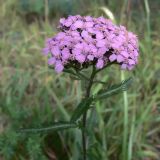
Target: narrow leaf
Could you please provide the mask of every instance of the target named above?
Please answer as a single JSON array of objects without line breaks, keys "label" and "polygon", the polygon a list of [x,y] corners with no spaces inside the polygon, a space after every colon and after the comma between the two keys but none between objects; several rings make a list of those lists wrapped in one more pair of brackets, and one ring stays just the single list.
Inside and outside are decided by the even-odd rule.
[{"label": "narrow leaf", "polygon": [[84,113],[88,110],[93,100],[93,97],[91,97],[83,99],[74,111],[72,117],[71,118],[71,122],[74,122],[78,120],[83,114]]},{"label": "narrow leaf", "polygon": [[74,80],[79,80],[81,79],[75,76],[71,75],[70,78]]},{"label": "narrow leaf", "polygon": [[75,72],[71,69],[65,69],[62,71],[70,74],[71,74],[75,76],[77,76]]},{"label": "narrow leaf", "polygon": [[77,72],[73,72],[75,71],[71,69],[64,69],[63,72],[71,74],[70,75],[70,77],[74,80],[81,80],[82,78]]},{"label": "narrow leaf", "polygon": [[123,81],[119,84],[114,85],[110,87],[107,89],[100,90],[96,96],[95,97],[96,99],[100,99],[107,98],[115,94],[117,94],[123,91],[126,91],[130,85],[132,81],[132,78],[130,78],[128,79]]},{"label": "narrow leaf", "polygon": [[57,131],[66,129],[75,128],[79,126],[75,123],[69,122],[57,122],[52,125],[52,126],[44,128],[39,128],[25,129],[20,129],[20,132],[42,132],[53,131]]},{"label": "narrow leaf", "polygon": [[90,79],[83,74],[84,73],[78,72],[77,71],[77,75],[81,80],[86,79],[84,80],[88,80]]}]

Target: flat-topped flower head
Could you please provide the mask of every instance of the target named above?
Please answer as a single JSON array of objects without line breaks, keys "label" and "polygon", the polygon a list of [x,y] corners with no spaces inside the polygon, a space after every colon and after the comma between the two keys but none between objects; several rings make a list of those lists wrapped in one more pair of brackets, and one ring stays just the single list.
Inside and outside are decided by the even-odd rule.
[{"label": "flat-topped flower head", "polygon": [[85,66],[85,67],[91,65],[95,65],[97,69],[101,69],[110,63],[115,63],[120,65],[122,69],[126,69],[130,70],[134,68],[138,61],[139,50],[138,45],[138,40],[136,35],[131,32],[127,31],[124,26],[118,26],[112,23],[109,19],[105,19],[104,17],[94,18],[90,16],[83,16],[85,17],[79,15],[75,16],[70,16],[67,18],[61,18],[59,23],[59,27],[60,31],[58,34],[51,38],[47,39],[45,49],[44,47],[43,52],[46,56],[49,53],[50,57],[47,64],[55,66],[55,71],[58,73],[62,72],[64,68],[69,66],[71,67],[75,66],[81,69]]}]

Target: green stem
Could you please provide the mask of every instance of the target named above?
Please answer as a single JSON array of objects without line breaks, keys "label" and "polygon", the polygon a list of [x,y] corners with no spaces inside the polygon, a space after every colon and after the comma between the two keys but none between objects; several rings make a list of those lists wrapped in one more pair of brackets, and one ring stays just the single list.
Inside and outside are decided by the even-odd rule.
[{"label": "green stem", "polygon": [[[82,123],[82,140],[83,154],[83,160],[86,160],[87,156],[86,155],[87,151],[86,140],[87,142],[86,127],[86,123],[87,115],[87,111],[83,114]],[[86,98],[90,96],[91,87],[92,87],[94,80],[93,82],[96,73],[95,68],[95,66],[93,66],[93,68],[90,78],[89,83],[86,90],[86,95],[85,96]]]},{"label": "green stem", "polygon": [[[124,130],[123,137],[123,159],[126,160],[127,160],[127,154],[128,140],[128,123],[129,119],[128,114],[128,102],[127,95],[127,91],[125,91],[123,92],[124,106],[124,111],[123,126]],[[124,80],[125,78],[124,72],[122,70],[121,72],[121,79]]]}]

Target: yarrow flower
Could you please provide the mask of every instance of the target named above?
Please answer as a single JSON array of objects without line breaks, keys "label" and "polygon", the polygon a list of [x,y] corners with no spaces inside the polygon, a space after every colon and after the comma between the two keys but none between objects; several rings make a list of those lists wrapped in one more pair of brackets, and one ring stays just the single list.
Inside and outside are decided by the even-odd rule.
[{"label": "yarrow flower", "polygon": [[59,73],[63,71],[65,67],[70,67],[81,68],[87,67],[92,64],[94,64],[98,70],[110,63],[115,63],[120,65],[122,69],[126,69],[130,70],[134,68],[138,61],[139,50],[138,45],[138,40],[136,35],[131,32],[128,32],[124,26],[118,26],[114,24],[108,19],[102,18],[104,17],[95,18],[88,16],[83,17],[79,15],[76,16],[70,16],[67,18],[61,18],[59,24],[59,29],[61,30],[58,34],[53,37],[46,40],[46,44],[44,50],[43,48],[43,53],[46,55],[50,54],[50,58],[48,60],[48,64],[54,66],[57,73]]}]

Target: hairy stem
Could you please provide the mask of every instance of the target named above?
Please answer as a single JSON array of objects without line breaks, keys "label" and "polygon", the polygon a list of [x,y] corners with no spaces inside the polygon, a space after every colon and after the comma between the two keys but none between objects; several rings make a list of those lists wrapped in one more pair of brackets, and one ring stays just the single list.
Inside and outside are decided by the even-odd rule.
[{"label": "hairy stem", "polygon": [[[86,127],[86,123],[87,115],[87,111],[83,114],[82,123],[82,140],[83,154],[83,160],[86,160],[87,157],[86,156],[87,147],[86,142],[87,144],[86,140],[87,142]],[[90,93],[91,89],[92,86],[94,81],[93,82],[96,73],[94,65],[92,71],[88,85],[86,89],[86,93],[85,97],[88,98],[86,97],[90,97]]]}]

